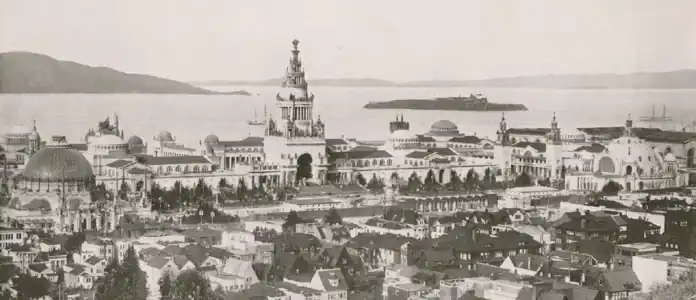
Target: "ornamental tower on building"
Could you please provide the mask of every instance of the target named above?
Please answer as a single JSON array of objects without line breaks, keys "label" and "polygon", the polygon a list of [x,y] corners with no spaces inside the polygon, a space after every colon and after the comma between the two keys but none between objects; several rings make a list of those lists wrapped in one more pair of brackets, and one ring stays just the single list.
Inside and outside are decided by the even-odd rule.
[{"label": "ornamental tower on building", "polygon": [[504,180],[509,180],[512,175],[511,170],[512,149],[507,124],[505,117],[503,113],[497,133],[497,137],[496,144],[494,147],[494,159],[496,163],[500,169],[503,176]]},{"label": "ornamental tower on building", "polygon": [[302,61],[299,56],[300,51],[298,47],[299,41],[295,39],[292,43],[291,56],[280,91],[276,96],[276,109],[268,117],[264,134],[264,152],[268,163],[281,165],[281,168],[289,170],[283,176],[283,180],[289,181],[302,182],[309,179],[323,182],[328,164],[326,156],[325,125],[319,116],[315,117],[313,111],[314,95],[309,93]]}]

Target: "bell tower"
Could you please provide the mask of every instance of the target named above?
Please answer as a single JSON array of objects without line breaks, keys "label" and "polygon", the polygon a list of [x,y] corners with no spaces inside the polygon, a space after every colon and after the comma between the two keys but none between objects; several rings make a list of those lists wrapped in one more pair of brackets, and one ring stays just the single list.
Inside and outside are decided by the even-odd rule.
[{"label": "bell tower", "polygon": [[405,121],[404,120],[403,114],[397,114],[396,118],[395,120],[390,122],[390,133],[392,133],[397,130],[410,130],[410,123]]},{"label": "bell tower", "polygon": [[511,160],[512,158],[512,149],[510,141],[509,134],[507,127],[507,123],[503,112],[503,114],[499,125],[499,129],[497,132],[497,138],[496,143],[494,147],[494,160],[500,169],[505,181],[511,180],[512,170]]}]

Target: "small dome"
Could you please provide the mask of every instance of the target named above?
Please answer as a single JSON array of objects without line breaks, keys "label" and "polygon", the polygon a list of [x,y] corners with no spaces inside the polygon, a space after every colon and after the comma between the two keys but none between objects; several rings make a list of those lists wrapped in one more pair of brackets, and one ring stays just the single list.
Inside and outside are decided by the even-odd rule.
[{"label": "small dome", "polygon": [[204,140],[205,144],[206,144],[210,145],[219,143],[219,138],[214,134],[209,134]]},{"label": "small dome", "polygon": [[128,140],[129,147],[130,146],[139,146],[144,145],[144,143],[142,139],[140,137],[136,136],[131,136]]},{"label": "small dome", "polygon": [[430,129],[430,132],[434,134],[459,134],[459,132],[458,128],[455,124],[450,121],[446,120],[439,120],[432,125]]},{"label": "small dome", "polygon": [[95,136],[91,137],[90,137],[88,142],[91,144],[98,145],[123,145],[127,143],[124,140],[117,136],[108,134],[108,135]]},{"label": "small dome", "polygon": [[62,147],[47,147],[40,150],[31,157],[21,175],[30,181],[40,181],[45,182],[49,181],[56,182],[60,181],[64,178],[70,181],[82,181],[91,179],[93,175],[92,166],[81,153],[73,149]]},{"label": "small dome", "polygon": [[163,142],[168,142],[173,141],[173,137],[171,133],[167,131],[160,131],[157,136],[157,140]]},{"label": "small dome", "polygon": [[677,160],[673,153],[669,153],[665,155],[664,160],[666,162],[676,162]]},{"label": "small dome", "polygon": [[40,134],[36,131],[32,131],[30,135],[29,134],[29,139],[32,140],[40,140]]}]

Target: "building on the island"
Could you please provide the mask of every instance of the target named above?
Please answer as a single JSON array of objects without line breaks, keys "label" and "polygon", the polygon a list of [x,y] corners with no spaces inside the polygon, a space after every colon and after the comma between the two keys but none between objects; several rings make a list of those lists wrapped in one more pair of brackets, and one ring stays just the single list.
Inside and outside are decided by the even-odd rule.
[{"label": "building on the island", "polygon": [[114,202],[103,202],[93,201],[89,189],[94,183],[94,178],[92,166],[86,158],[67,144],[62,142],[48,145],[31,156],[24,169],[17,179],[17,186],[12,192],[12,198],[7,207],[3,211],[2,217],[7,224],[21,224],[28,228],[32,228],[62,232],[73,232],[105,229],[109,231],[114,230],[117,222],[123,213],[122,207]]},{"label": "building on the island", "polygon": [[3,164],[6,163],[11,166],[18,167],[23,165],[28,161],[29,157],[38,151],[44,144],[37,130],[36,122],[34,119],[33,124],[33,128],[29,128],[21,125],[17,125],[12,127],[0,137],[0,151],[4,157]]}]

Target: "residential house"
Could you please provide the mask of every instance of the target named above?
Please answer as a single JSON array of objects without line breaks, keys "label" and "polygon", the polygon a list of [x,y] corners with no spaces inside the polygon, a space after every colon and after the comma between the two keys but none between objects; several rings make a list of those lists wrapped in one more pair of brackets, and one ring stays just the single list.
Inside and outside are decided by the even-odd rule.
[{"label": "residential house", "polygon": [[321,243],[318,238],[312,235],[301,233],[283,233],[273,238],[272,243],[274,244],[275,252],[304,252],[310,254],[311,257],[318,255],[321,250]]},{"label": "residential house", "polygon": [[167,273],[174,278],[180,273],[178,268],[174,261],[170,257],[156,256],[151,258],[148,260],[141,260],[139,264],[141,269],[147,276],[147,284],[149,292],[149,296],[154,297],[153,299],[157,299],[160,298],[159,281],[162,276]]},{"label": "residential house", "polygon": [[31,246],[32,245],[8,245],[6,249],[3,250],[3,254],[12,257],[14,263],[18,265],[21,269],[26,270],[30,264],[35,263],[40,253],[39,249]]},{"label": "residential house", "polygon": [[190,260],[189,259],[187,255],[177,255],[172,257],[168,257],[168,259],[172,261],[176,266],[178,273],[180,273],[187,270],[193,270],[197,269],[196,264]]},{"label": "residential house", "polygon": [[68,288],[91,289],[93,286],[93,276],[82,266],[74,264],[70,264],[65,267],[65,271],[66,271],[64,275],[66,287]]},{"label": "residential house", "polygon": [[409,248],[409,244],[417,240],[401,236],[391,235],[383,235],[364,233],[366,234],[360,234],[349,241],[344,246],[350,255],[358,255],[369,268],[381,268],[388,265],[395,264],[404,264],[408,262]]},{"label": "residential house", "polygon": [[509,270],[512,273],[522,276],[536,276],[541,270],[543,266],[547,264],[547,258],[541,255],[531,254],[519,254],[507,257],[500,266],[501,268]]},{"label": "residential house", "polygon": [[491,234],[484,233],[476,229],[460,227],[454,231],[438,239],[429,242],[430,247],[437,249],[449,249],[453,252],[458,264],[463,267],[470,267],[477,262],[502,262],[507,256],[525,253],[530,253],[535,254],[539,253],[543,245],[530,236],[526,234],[513,231],[508,231]]},{"label": "residential house", "polygon": [[628,239],[628,224],[624,217],[619,215],[612,215],[601,212],[587,212],[583,213],[577,212],[565,213],[554,225],[554,235],[557,247],[561,249],[572,249],[574,243],[580,240],[597,239],[603,239],[622,243]]},{"label": "residential house", "polygon": [[655,254],[659,253],[659,245],[655,244],[647,243],[633,243],[631,244],[625,244],[617,245],[614,260],[615,265],[619,267],[632,267],[633,257],[638,256],[650,254]]},{"label": "residential house", "polygon": [[586,276],[587,281],[583,284],[591,286],[599,291],[600,297],[610,300],[625,299],[631,299],[631,297],[637,294],[642,290],[642,286],[641,282],[632,269],[626,268],[617,268],[615,269],[609,269],[591,270]]},{"label": "residential house", "polygon": [[435,270],[440,270],[450,268],[457,266],[457,261],[451,249],[435,249],[431,248],[419,251],[420,254],[414,258],[414,264],[420,268],[423,268]]},{"label": "residential house", "polygon": [[259,283],[254,285],[243,291],[235,293],[231,295],[231,299],[240,300],[291,300],[289,295],[285,293],[278,288],[264,283]]},{"label": "residential house", "polygon": [[47,256],[46,259],[47,260],[49,264],[51,269],[56,270],[67,264],[67,252],[66,252],[59,250],[53,250],[49,252],[43,252]]},{"label": "residential house", "polygon": [[419,299],[430,291],[430,288],[423,284],[409,283],[402,283],[387,287],[386,293],[385,300],[402,300]]},{"label": "residential house", "polygon": [[323,268],[330,269],[339,268],[347,275],[353,278],[365,275],[366,269],[361,258],[357,255],[351,255],[347,249],[341,246],[325,247],[318,259],[323,265]]},{"label": "residential house", "polygon": [[186,241],[196,243],[203,245],[207,247],[211,247],[217,245],[221,245],[222,239],[222,232],[218,230],[211,229],[207,227],[200,227],[187,230],[182,234],[186,237]]},{"label": "residential house", "polygon": [[[245,261],[232,258],[229,258],[221,269],[216,272],[216,276],[220,279],[227,279],[228,282],[220,282],[221,285],[229,290],[234,288],[238,291],[246,289],[259,282],[259,280],[250,261]],[[229,279],[234,279],[233,282],[229,282]],[[235,276],[236,278],[227,277],[229,276]]]},{"label": "residential house", "polygon": [[93,275],[97,277],[103,276],[104,274],[107,263],[107,260],[102,257],[93,256],[86,260],[82,263],[85,267],[88,272]]},{"label": "residential house", "polygon": [[277,255],[273,264],[272,263],[273,269],[269,275],[270,279],[278,281],[293,275],[313,274],[317,267],[309,261],[307,253],[298,255],[290,252],[282,252]]},{"label": "residential house", "polygon": [[285,278],[285,282],[301,287],[308,288],[319,292],[319,299],[347,299],[348,293],[348,284],[343,274],[340,269],[336,268],[337,269],[327,269],[317,270],[314,274],[308,281],[300,280],[295,278],[293,279]]},{"label": "residential house", "polygon": [[30,276],[41,278],[46,278],[54,282],[56,274],[54,270],[50,269],[48,265],[45,263],[34,263],[29,265],[28,272]]}]

